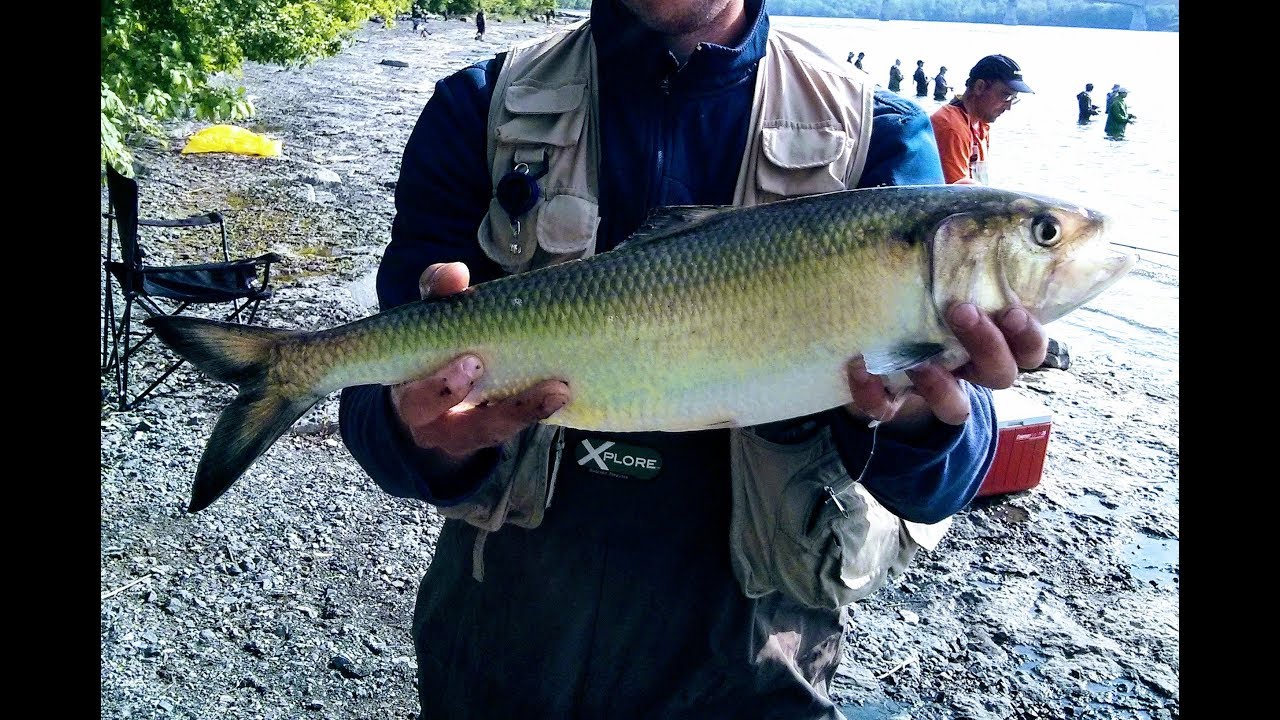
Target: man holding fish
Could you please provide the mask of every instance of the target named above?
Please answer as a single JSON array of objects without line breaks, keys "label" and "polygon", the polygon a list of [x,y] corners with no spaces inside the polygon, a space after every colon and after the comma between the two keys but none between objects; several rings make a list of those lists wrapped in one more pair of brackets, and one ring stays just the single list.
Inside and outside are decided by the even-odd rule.
[{"label": "man holding fish", "polygon": [[982,187],[946,186],[928,116],[770,24],[761,0],[596,0],[589,22],[440,80],[406,146],[396,191],[396,215],[377,281],[382,313],[332,330],[304,333],[165,318],[150,323],[161,339],[211,375],[241,387],[201,458],[190,510],[212,504],[310,405],[341,387],[340,429],[350,452],[384,491],[434,504],[447,519],[419,592],[413,623],[422,717],[841,718],[827,693],[841,656],[848,603],[872,594],[924,548],[935,548],[951,516],[971,501],[994,455],[996,435],[989,388],[1003,388],[1046,356],[1046,323],[1098,294],[1130,265],[1096,258],[1106,219],[1076,205]]},{"label": "man holding fish", "polygon": [[[448,519],[419,595],[414,624],[423,717],[840,717],[825,695],[842,653],[844,610],[807,607],[779,592],[748,598],[733,574],[729,554],[732,444],[728,428],[679,433],[605,433],[567,430],[559,456],[540,447],[528,428],[574,402],[574,384],[552,376],[506,399],[471,408],[461,401],[490,368],[476,355],[462,354],[422,379],[393,387],[365,386],[344,390],[340,427],[353,454],[385,490],[447,507],[467,507],[476,494],[513,502],[500,487],[520,472],[555,473],[549,505],[526,510],[541,521],[489,523],[501,511],[488,507]],[[768,47],[769,21],[760,1],[716,0],[598,2],[590,20],[598,59],[599,138],[597,254],[612,248],[639,226],[651,209],[665,205],[732,205],[750,127],[756,73]],[[876,462],[862,481],[870,494],[904,519],[937,524],[972,499],[994,451],[994,428],[988,387],[1007,387],[1020,367],[1036,367],[1044,356],[1046,336],[1036,320],[1017,307],[994,320],[962,303],[947,318],[972,360],[955,373],[930,362],[908,371],[916,390],[899,398],[858,359],[848,364],[849,406],[768,428],[750,439],[783,455],[828,428],[852,476],[861,472],[874,442],[868,419],[886,419],[875,442]],[[500,61],[473,66],[439,83],[407,145],[397,190],[397,217],[377,282],[383,308],[454,292],[501,275],[527,252],[558,256],[564,248],[501,248],[511,235],[476,243],[475,227],[511,223],[506,210],[490,204],[494,184],[483,136]],[[870,112],[855,118],[872,125],[859,186],[943,183],[928,119],[908,103],[851,78]],[[794,133],[783,150],[801,155],[823,135]],[[556,111],[555,97],[530,97],[531,81],[507,93]],[[767,157],[758,159],[756,176],[768,181],[786,170]],[[792,183],[799,192],[841,189],[840,182],[805,188],[807,176]],[[661,466],[638,474],[627,457]],[[889,566],[903,550],[897,547],[874,562]],[[858,142],[857,128],[845,128],[849,145]],[[462,147],[442,146],[439,138],[456,138]],[[510,113],[513,128],[530,115]],[[527,220],[517,238],[534,236]],[[554,226],[544,216],[536,232]]]}]

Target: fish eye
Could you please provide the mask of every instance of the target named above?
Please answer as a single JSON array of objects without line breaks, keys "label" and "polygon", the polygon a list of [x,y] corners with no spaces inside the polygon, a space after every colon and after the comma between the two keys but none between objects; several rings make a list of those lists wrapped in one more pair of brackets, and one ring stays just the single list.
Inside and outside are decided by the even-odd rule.
[{"label": "fish eye", "polygon": [[1036,217],[1032,222],[1032,237],[1038,245],[1045,247],[1052,247],[1058,243],[1062,237],[1061,227],[1057,219],[1050,215],[1044,214]]}]

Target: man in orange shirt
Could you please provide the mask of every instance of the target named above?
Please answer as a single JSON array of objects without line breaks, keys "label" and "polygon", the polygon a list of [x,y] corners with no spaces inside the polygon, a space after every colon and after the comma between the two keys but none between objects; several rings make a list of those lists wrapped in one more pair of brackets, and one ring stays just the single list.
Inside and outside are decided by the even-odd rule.
[{"label": "man in orange shirt", "polygon": [[966,81],[966,89],[962,94],[934,112],[930,117],[940,154],[946,183],[968,183],[987,184],[987,157],[990,145],[989,125],[1016,103],[1020,92],[1033,93],[1032,89],[1024,82],[1019,65],[1007,56],[997,54],[984,57],[973,66]]}]

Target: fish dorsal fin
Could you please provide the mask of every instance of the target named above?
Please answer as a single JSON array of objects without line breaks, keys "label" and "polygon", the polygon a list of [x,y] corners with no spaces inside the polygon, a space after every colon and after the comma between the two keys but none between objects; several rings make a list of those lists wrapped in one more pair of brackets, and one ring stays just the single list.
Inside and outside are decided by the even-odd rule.
[{"label": "fish dorsal fin", "polygon": [[910,369],[942,354],[946,350],[942,344],[924,342],[898,345],[892,347],[869,350],[864,353],[864,359],[868,372],[878,375],[885,375]]},{"label": "fish dorsal fin", "polygon": [[713,217],[739,208],[735,206],[709,205],[687,205],[683,206],[666,206],[653,209],[642,225],[617,247],[639,245],[663,238]]}]

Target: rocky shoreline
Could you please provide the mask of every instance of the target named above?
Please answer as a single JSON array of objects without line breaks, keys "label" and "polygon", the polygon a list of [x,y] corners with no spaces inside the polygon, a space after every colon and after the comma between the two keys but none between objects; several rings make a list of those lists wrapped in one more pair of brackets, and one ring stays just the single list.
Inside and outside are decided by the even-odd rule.
[{"label": "rocky shoreline", "polygon": [[[101,718],[416,718],[415,660],[408,632],[417,583],[427,568],[442,520],[430,506],[387,496],[363,473],[336,435],[336,394],[316,407],[219,502],[198,516],[184,514],[190,479],[212,422],[233,392],[184,369],[154,398],[135,411],[119,412],[104,402],[101,423]],[[1178,380],[1119,353],[1077,352],[1070,370],[1024,374],[1016,389],[1053,409],[1055,424],[1042,485],[1028,492],[979,500],[962,512],[936,552],[921,554],[905,577],[853,608],[850,643],[831,692],[850,718],[1173,718],[1179,717],[1178,484]],[[140,150],[143,214],[165,217],[214,208],[225,212],[234,255],[279,252],[275,297],[262,307],[262,325],[318,329],[357,319],[373,310],[372,274],[388,238],[401,149],[437,78],[554,27],[491,18],[485,41],[475,41],[471,21],[429,21],[425,38],[404,21],[391,29],[370,24],[347,52],[304,69],[247,66],[244,80],[260,112],[249,128],[283,141],[284,158],[178,154],[196,123],[173,123],[170,147]],[[156,261],[197,261],[196,251],[161,241]],[[1148,273],[1151,283],[1177,283],[1176,276]],[[1167,338],[1178,328],[1152,328]]]}]

